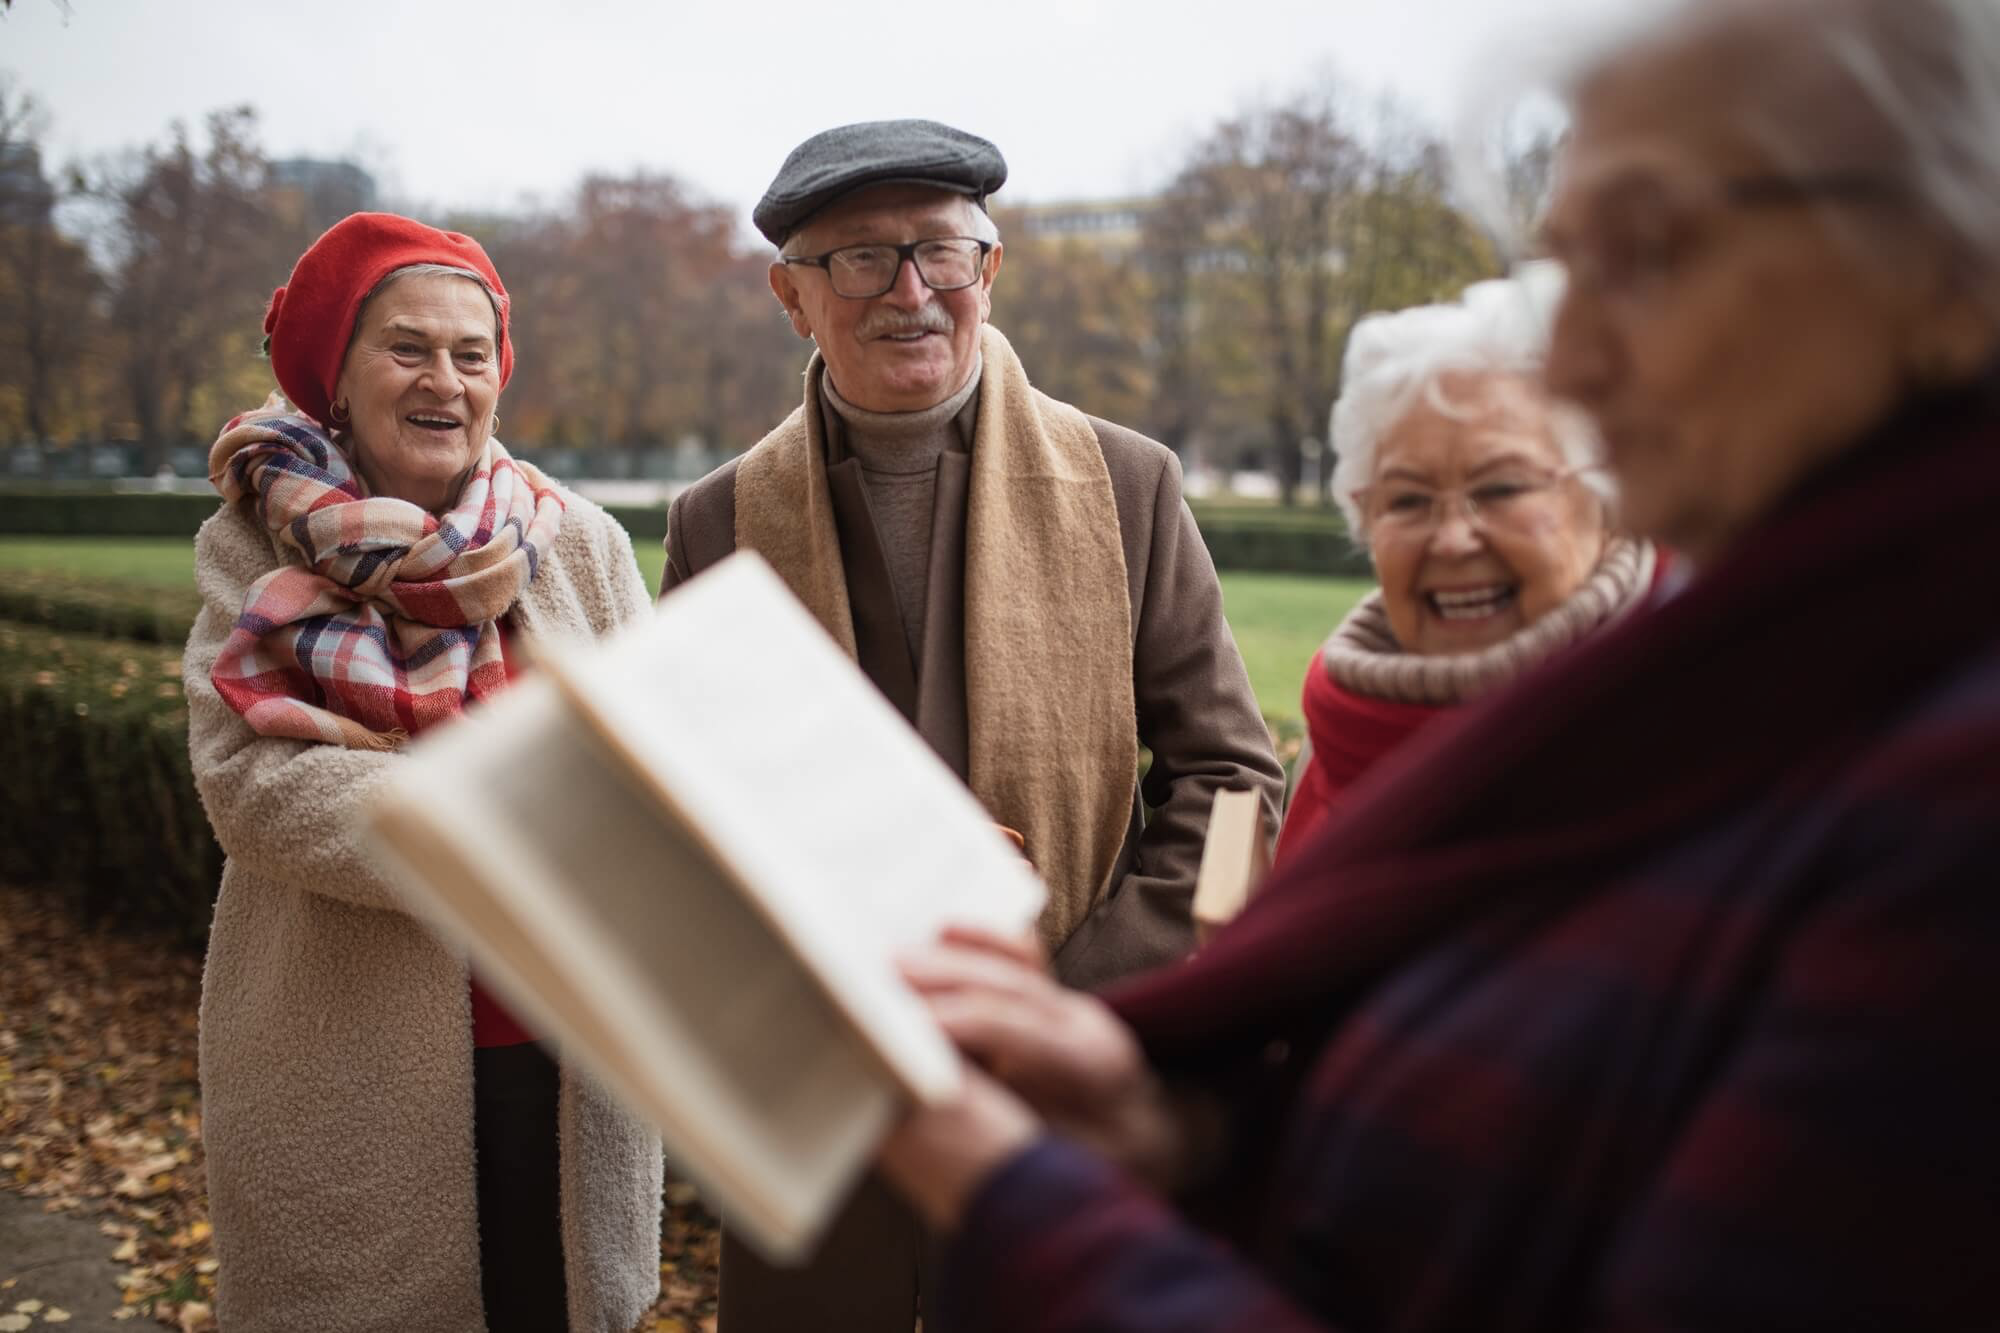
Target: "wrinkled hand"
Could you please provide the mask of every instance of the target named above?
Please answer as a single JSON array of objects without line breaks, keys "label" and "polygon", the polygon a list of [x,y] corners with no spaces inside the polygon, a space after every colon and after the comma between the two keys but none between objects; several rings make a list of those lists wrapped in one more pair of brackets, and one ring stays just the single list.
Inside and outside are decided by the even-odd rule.
[{"label": "wrinkled hand", "polygon": [[976,1189],[991,1173],[1040,1135],[1041,1123],[1019,1099],[975,1067],[968,1067],[959,1094],[944,1105],[915,1108],[882,1144],[876,1161],[883,1174],[932,1228],[945,1232],[954,1229]]},{"label": "wrinkled hand", "polygon": [[953,929],[932,949],[904,961],[904,976],[929,1003],[938,1022],[966,1056],[1051,1126],[1135,1173],[1157,1180],[1169,1173],[1178,1134],[1132,1032],[1099,998],[1061,986],[1050,974],[1037,945],[977,931]]}]

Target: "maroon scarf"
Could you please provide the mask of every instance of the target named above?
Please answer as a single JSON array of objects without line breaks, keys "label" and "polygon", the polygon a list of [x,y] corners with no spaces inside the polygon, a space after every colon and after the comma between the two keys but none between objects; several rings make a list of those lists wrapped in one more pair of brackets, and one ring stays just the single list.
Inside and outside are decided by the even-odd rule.
[{"label": "maroon scarf", "polygon": [[[1928,685],[2000,635],[2000,600],[1992,591],[1994,515],[2000,514],[2000,391],[1986,387],[1911,407],[1819,475],[1676,599],[1632,616],[1511,687],[1437,721],[1379,764],[1328,827],[1307,842],[1236,922],[1188,962],[1141,977],[1111,997],[1159,1058],[1227,1056],[1237,1034],[1338,1015],[1344,999],[1476,916],[1483,903],[1583,893],[1781,776],[1837,762]],[[1894,613],[1895,634],[1857,632],[1857,617]]]}]

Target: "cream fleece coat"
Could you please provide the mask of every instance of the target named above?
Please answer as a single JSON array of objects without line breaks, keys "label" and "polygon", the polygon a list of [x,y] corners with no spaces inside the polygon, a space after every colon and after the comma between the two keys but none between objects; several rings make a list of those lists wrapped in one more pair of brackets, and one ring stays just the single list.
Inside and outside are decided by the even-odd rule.
[{"label": "cream fleece coat", "polygon": [[[208,675],[250,584],[284,559],[259,522],[227,505],[204,525],[197,540],[197,581],[204,600],[184,660],[194,777],[226,859],[209,945],[200,1016],[200,1063],[210,1199],[220,1263],[218,1316],[226,1333],[480,1333],[484,1329],[475,1192],[471,1023],[466,963],[409,915],[362,845],[357,812],[400,756],[259,736],[219,698]],[[565,1066],[559,1114],[562,1214],[571,1331],[625,1333],[657,1297],[662,1160],[658,1138],[596,1086]],[[602,634],[646,612],[649,600],[626,534],[600,508],[565,490],[566,513],[556,544],[512,614],[523,635]]]}]

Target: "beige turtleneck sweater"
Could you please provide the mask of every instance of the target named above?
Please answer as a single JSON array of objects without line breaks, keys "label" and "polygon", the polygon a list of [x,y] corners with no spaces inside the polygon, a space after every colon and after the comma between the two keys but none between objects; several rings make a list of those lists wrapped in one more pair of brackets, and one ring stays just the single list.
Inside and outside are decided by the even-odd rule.
[{"label": "beige turtleneck sweater", "polygon": [[977,392],[982,367],[976,364],[965,384],[954,395],[926,410],[886,414],[859,408],[841,397],[829,376],[822,379],[822,397],[827,410],[839,419],[847,448],[859,462],[871,512],[885,556],[913,663],[922,663],[938,460],[945,451],[970,449],[973,415],[965,411]]}]

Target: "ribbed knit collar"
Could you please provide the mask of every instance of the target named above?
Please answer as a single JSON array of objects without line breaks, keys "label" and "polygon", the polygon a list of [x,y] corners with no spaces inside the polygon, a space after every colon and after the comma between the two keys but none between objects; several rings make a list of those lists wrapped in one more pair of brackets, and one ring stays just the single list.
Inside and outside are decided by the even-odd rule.
[{"label": "ribbed knit collar", "polygon": [[821,394],[825,407],[843,423],[845,444],[870,472],[910,472],[930,470],[940,453],[949,447],[954,429],[961,444],[970,445],[971,422],[955,422],[977,393],[984,365],[977,360],[964,385],[950,397],[924,410],[894,413],[877,412],[852,405],[840,395],[829,375],[821,378]]},{"label": "ribbed knit collar", "polygon": [[1327,640],[1321,654],[1323,669],[1343,688],[1362,695],[1404,703],[1444,706],[1464,703],[1509,682],[1530,667],[1623,614],[1644,599],[1653,581],[1657,558],[1653,544],[1619,536],[1609,543],[1595,571],[1565,602],[1510,638],[1474,653],[1422,655],[1406,652],[1394,637],[1379,588],[1362,599]]}]

